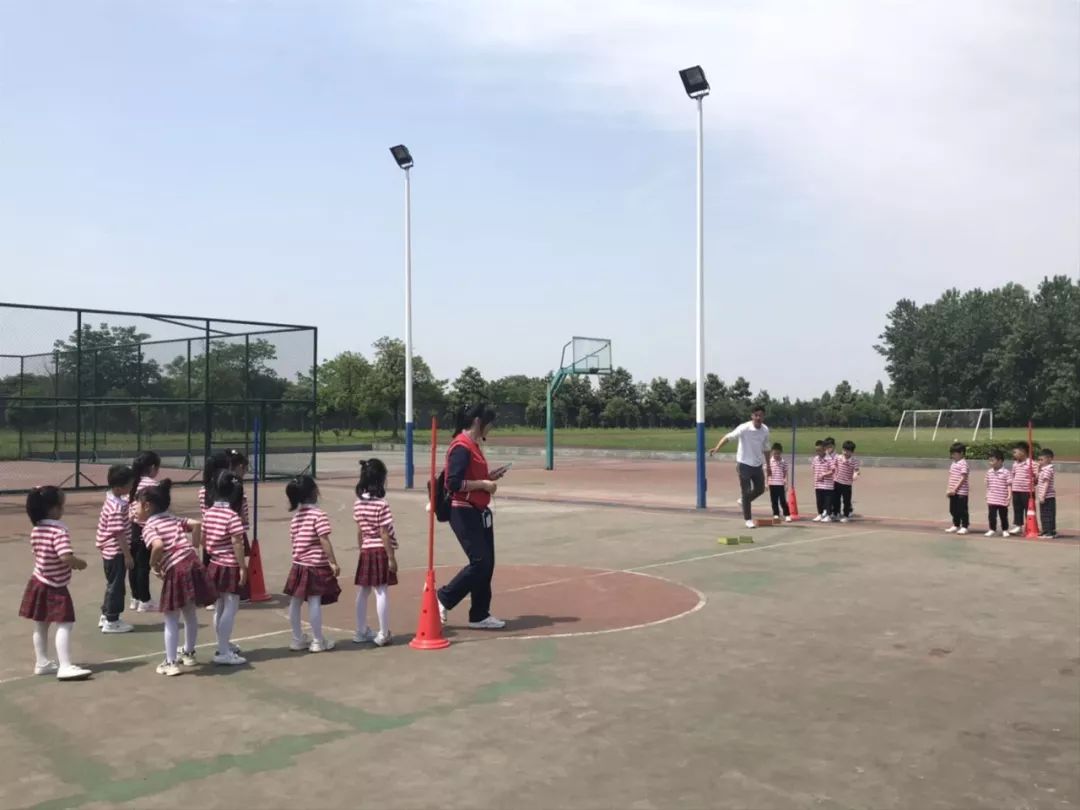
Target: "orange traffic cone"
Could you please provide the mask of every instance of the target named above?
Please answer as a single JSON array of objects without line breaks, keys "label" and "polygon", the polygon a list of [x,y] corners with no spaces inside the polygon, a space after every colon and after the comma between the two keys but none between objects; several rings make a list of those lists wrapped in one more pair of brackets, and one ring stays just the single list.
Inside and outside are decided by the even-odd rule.
[{"label": "orange traffic cone", "polygon": [[794,487],[789,491],[788,498],[788,503],[791,520],[796,520],[800,518],[798,511],[798,506],[796,492]]},{"label": "orange traffic cone", "polygon": [[248,564],[248,585],[251,602],[263,602],[271,600],[272,596],[267,592],[261,559],[261,555],[258,540],[254,539],[251,544],[251,551]]},{"label": "orange traffic cone", "polygon": [[1030,498],[1026,515],[1026,519],[1024,536],[1026,539],[1031,538],[1036,538],[1040,535],[1034,508]]},{"label": "orange traffic cone", "polygon": [[443,635],[442,623],[440,618],[438,600],[436,592],[434,571],[429,569],[426,576],[417,631],[409,646],[419,650],[434,650],[447,648],[451,643]]}]

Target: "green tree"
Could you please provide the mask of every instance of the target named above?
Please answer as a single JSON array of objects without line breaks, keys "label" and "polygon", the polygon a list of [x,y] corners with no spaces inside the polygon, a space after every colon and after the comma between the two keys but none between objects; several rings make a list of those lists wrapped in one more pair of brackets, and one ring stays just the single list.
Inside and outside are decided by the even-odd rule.
[{"label": "green tree", "polygon": [[[385,336],[374,342],[375,357],[364,391],[364,397],[391,415],[393,436],[397,438],[399,428],[404,425],[405,391],[405,349],[403,341]],[[445,406],[444,381],[435,378],[430,368],[420,355],[413,355],[413,381],[415,417],[426,418],[441,413]]]},{"label": "green tree", "polygon": [[347,435],[352,435],[359,419],[370,419],[376,423],[383,412],[379,406],[374,406],[365,396],[368,379],[371,373],[371,363],[360,353],[346,351],[320,365],[318,379],[318,409],[321,418],[336,417],[343,420]]},{"label": "green tree", "polygon": [[483,377],[479,370],[472,366],[468,366],[461,371],[458,377],[452,384],[448,399],[451,407],[456,410],[467,404],[474,404],[482,402],[491,403],[490,396],[490,385]]},{"label": "green tree", "polygon": [[161,395],[161,366],[154,358],[147,358],[142,344],[150,339],[150,335],[130,326],[109,326],[106,322],[95,326],[83,323],[81,334],[76,330],[66,341],[55,341],[54,346],[55,354],[48,364],[59,369],[59,396],[74,397],[81,348],[81,392],[84,397],[148,397]]}]

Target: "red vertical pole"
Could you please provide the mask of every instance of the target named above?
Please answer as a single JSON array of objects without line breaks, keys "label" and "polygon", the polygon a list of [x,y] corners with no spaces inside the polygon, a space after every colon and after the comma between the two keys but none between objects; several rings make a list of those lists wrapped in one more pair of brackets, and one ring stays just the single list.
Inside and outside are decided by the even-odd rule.
[{"label": "red vertical pole", "polygon": [[445,649],[451,643],[444,637],[436,589],[434,566],[434,546],[436,514],[435,509],[435,482],[437,475],[437,421],[433,416],[431,439],[431,466],[429,482],[428,539],[428,562],[417,633],[409,645],[412,649],[427,650]]},{"label": "red vertical pole", "polygon": [[1036,496],[1034,465],[1032,458],[1034,453],[1033,432],[1033,422],[1029,419],[1028,426],[1028,442],[1029,452],[1028,456],[1029,480],[1029,497],[1027,511],[1025,518],[1025,538],[1037,538],[1039,533],[1035,504]]},{"label": "red vertical pole", "polygon": [[435,509],[435,488],[434,484],[437,477],[437,419],[433,416],[431,430],[431,459],[429,485],[428,538],[428,572],[434,572],[434,546],[436,514]]}]

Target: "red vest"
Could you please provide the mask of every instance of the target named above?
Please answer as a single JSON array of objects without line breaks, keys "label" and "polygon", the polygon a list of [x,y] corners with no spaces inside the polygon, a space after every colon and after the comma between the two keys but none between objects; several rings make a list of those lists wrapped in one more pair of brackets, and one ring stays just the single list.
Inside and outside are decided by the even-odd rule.
[{"label": "red vest", "polygon": [[[487,480],[490,474],[488,464],[478,445],[464,432],[453,439],[448,449],[446,465],[448,470],[450,452],[461,445],[469,449],[470,457],[469,464],[464,477],[465,481],[478,481]],[[483,510],[489,506],[491,499],[491,495],[483,491],[476,490],[469,492],[452,492],[452,506],[460,507],[469,506]]]}]

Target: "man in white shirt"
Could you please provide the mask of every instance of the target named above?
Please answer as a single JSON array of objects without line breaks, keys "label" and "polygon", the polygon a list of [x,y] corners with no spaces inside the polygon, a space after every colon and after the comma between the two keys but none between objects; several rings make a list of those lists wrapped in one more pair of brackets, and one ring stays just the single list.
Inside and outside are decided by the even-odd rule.
[{"label": "man in white shirt", "polygon": [[752,409],[750,421],[743,423],[722,438],[718,444],[710,451],[710,455],[715,454],[731,440],[738,438],[738,447],[736,457],[741,493],[741,504],[747,528],[754,528],[754,523],[751,516],[751,502],[765,492],[765,481],[769,473],[770,441],[770,430],[764,423],[764,407],[756,406]]}]

